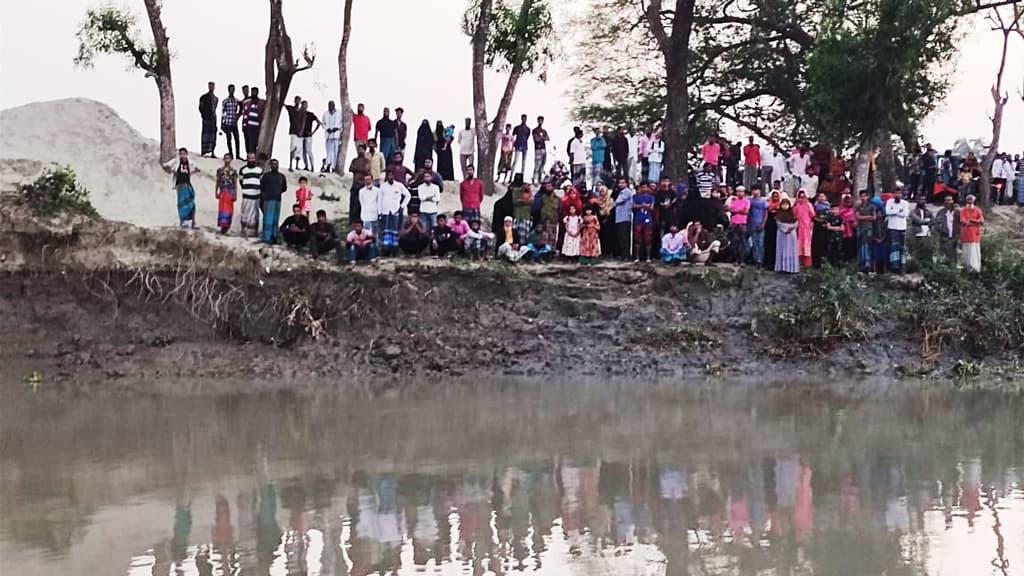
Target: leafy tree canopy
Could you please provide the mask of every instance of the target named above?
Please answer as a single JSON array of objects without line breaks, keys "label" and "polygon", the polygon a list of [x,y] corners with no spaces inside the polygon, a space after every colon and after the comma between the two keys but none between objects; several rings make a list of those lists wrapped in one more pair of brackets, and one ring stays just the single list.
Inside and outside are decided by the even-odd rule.
[{"label": "leafy tree canopy", "polygon": [[128,58],[130,65],[148,73],[153,73],[159,69],[160,53],[155,45],[140,38],[136,17],[129,9],[106,5],[101,7],[89,9],[76,35],[79,45],[74,61],[76,65],[87,68],[92,67],[97,56],[104,55],[122,55]]}]

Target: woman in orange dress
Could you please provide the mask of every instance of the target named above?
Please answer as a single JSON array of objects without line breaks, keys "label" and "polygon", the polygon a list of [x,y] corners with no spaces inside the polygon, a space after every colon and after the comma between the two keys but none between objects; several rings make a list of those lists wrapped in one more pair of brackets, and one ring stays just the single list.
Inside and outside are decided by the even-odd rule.
[{"label": "woman in orange dress", "polygon": [[221,234],[227,234],[231,226],[233,218],[234,205],[237,198],[238,184],[238,173],[231,165],[233,155],[229,153],[224,155],[224,165],[216,171],[216,189],[215,196],[218,201],[218,220],[217,224]]},{"label": "woman in orange dress", "polygon": [[600,231],[601,227],[599,218],[594,213],[594,209],[589,206],[584,210],[583,224],[583,228],[580,240],[580,264],[584,264],[595,265],[601,253]]}]

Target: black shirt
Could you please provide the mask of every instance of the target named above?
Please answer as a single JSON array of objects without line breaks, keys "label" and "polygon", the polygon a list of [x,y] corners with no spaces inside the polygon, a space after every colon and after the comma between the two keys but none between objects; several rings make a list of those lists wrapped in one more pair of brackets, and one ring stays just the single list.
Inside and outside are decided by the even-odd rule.
[{"label": "black shirt", "polygon": [[438,226],[433,228],[431,232],[434,241],[441,245],[453,242],[455,241],[455,233],[446,225],[442,226]]},{"label": "black shirt", "polygon": [[216,97],[208,92],[201,96],[199,103],[199,109],[201,116],[204,120],[211,120],[215,118],[216,114]]},{"label": "black shirt", "polygon": [[396,134],[396,124],[391,118],[381,118],[377,122],[375,127],[381,138],[394,138]]},{"label": "black shirt", "polygon": [[301,134],[303,126],[303,122],[305,118],[303,112],[298,107],[292,106],[285,106],[286,110],[288,111],[289,119],[289,135],[297,136]]},{"label": "black shirt", "polygon": [[317,121],[316,115],[308,111],[306,111],[302,128],[301,137],[311,137],[313,134],[313,126]]},{"label": "black shirt", "polygon": [[304,215],[295,215],[293,214],[284,220],[281,226],[281,229],[291,231],[290,229],[293,225],[297,227],[299,233],[304,233],[310,231],[310,224],[308,218]]},{"label": "black shirt", "polygon": [[333,225],[328,222],[320,223],[321,222],[316,222],[311,225],[310,229],[315,241],[319,244],[326,244],[337,240],[337,234]]},{"label": "black shirt", "polygon": [[408,128],[405,122],[396,120],[395,123],[397,135],[397,144],[399,148],[405,148],[407,139]]},{"label": "black shirt", "polygon": [[279,172],[267,172],[261,178],[260,188],[261,194],[261,200],[266,201],[280,201],[287,188],[287,181],[284,175]]}]

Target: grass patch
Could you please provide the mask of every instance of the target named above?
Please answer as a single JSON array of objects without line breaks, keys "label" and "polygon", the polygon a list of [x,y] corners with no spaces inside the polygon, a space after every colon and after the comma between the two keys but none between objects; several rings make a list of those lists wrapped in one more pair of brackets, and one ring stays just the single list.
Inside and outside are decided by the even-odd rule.
[{"label": "grass patch", "polygon": [[759,323],[768,335],[785,346],[774,345],[771,349],[775,357],[788,357],[795,354],[821,355],[830,352],[841,343],[866,340],[893,308],[889,298],[868,286],[862,277],[845,268],[826,267],[808,271],[797,278],[798,287],[784,303],[768,307],[757,314]]},{"label": "grass patch", "polygon": [[696,351],[707,351],[716,347],[721,343],[718,338],[706,330],[700,327],[683,325],[655,331],[648,332],[637,337],[635,343],[654,348],[661,349]]},{"label": "grass patch", "polygon": [[49,217],[64,215],[80,216],[90,218],[98,218],[99,214],[89,200],[89,193],[77,180],[73,171],[67,167],[48,169],[33,183],[19,186],[19,202],[28,207],[38,216]]}]

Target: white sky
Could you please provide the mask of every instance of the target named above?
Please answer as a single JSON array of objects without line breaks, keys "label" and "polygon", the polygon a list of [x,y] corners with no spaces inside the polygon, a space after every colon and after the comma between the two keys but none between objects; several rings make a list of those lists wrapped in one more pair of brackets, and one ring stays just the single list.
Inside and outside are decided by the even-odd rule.
[{"label": "white sky", "polygon": [[[355,0],[349,69],[353,105],[363,101],[374,120],[384,106],[404,106],[412,135],[423,118],[458,125],[472,112],[469,40],[460,30],[466,0]],[[8,3],[0,23],[0,77],[4,78],[0,98],[0,108],[66,97],[89,97],[109,104],[144,135],[158,137],[158,98],[154,83],[113,57],[100,59],[93,70],[77,70],[71,62],[77,48],[74,35],[86,9],[97,4],[96,0],[40,0]],[[199,129],[197,102],[208,80],[216,81],[222,97],[228,83],[263,85],[263,52],[266,35],[267,3],[257,0],[174,0],[166,2],[164,18],[175,57],[173,65],[179,144],[198,149]],[[991,137],[989,87],[996,71],[1001,39],[980,22],[964,41],[954,85],[943,106],[925,124],[923,134],[941,151],[959,137]],[[285,3],[287,25],[297,53],[307,41],[315,45],[319,56],[315,69],[298,74],[289,93],[307,98],[315,112],[322,113],[328,99],[337,99],[337,50],[340,39],[342,2],[338,0],[290,0]],[[520,83],[509,117],[544,115],[561,158],[563,144],[570,136],[567,61],[553,64],[547,85],[529,79]],[[1006,70],[1011,96],[1003,126],[1002,149],[1019,154],[1024,148],[1024,105],[1018,92],[1024,82],[1024,40],[1014,40]],[[489,110],[492,115],[504,83],[496,78],[489,85]],[[149,34],[141,0],[126,0],[139,17],[144,34]],[[561,10],[571,10],[585,4],[584,0],[566,0]],[[323,157],[318,142],[317,157]],[[572,46],[562,47],[570,55]],[[557,21],[569,21],[564,14]]]}]

